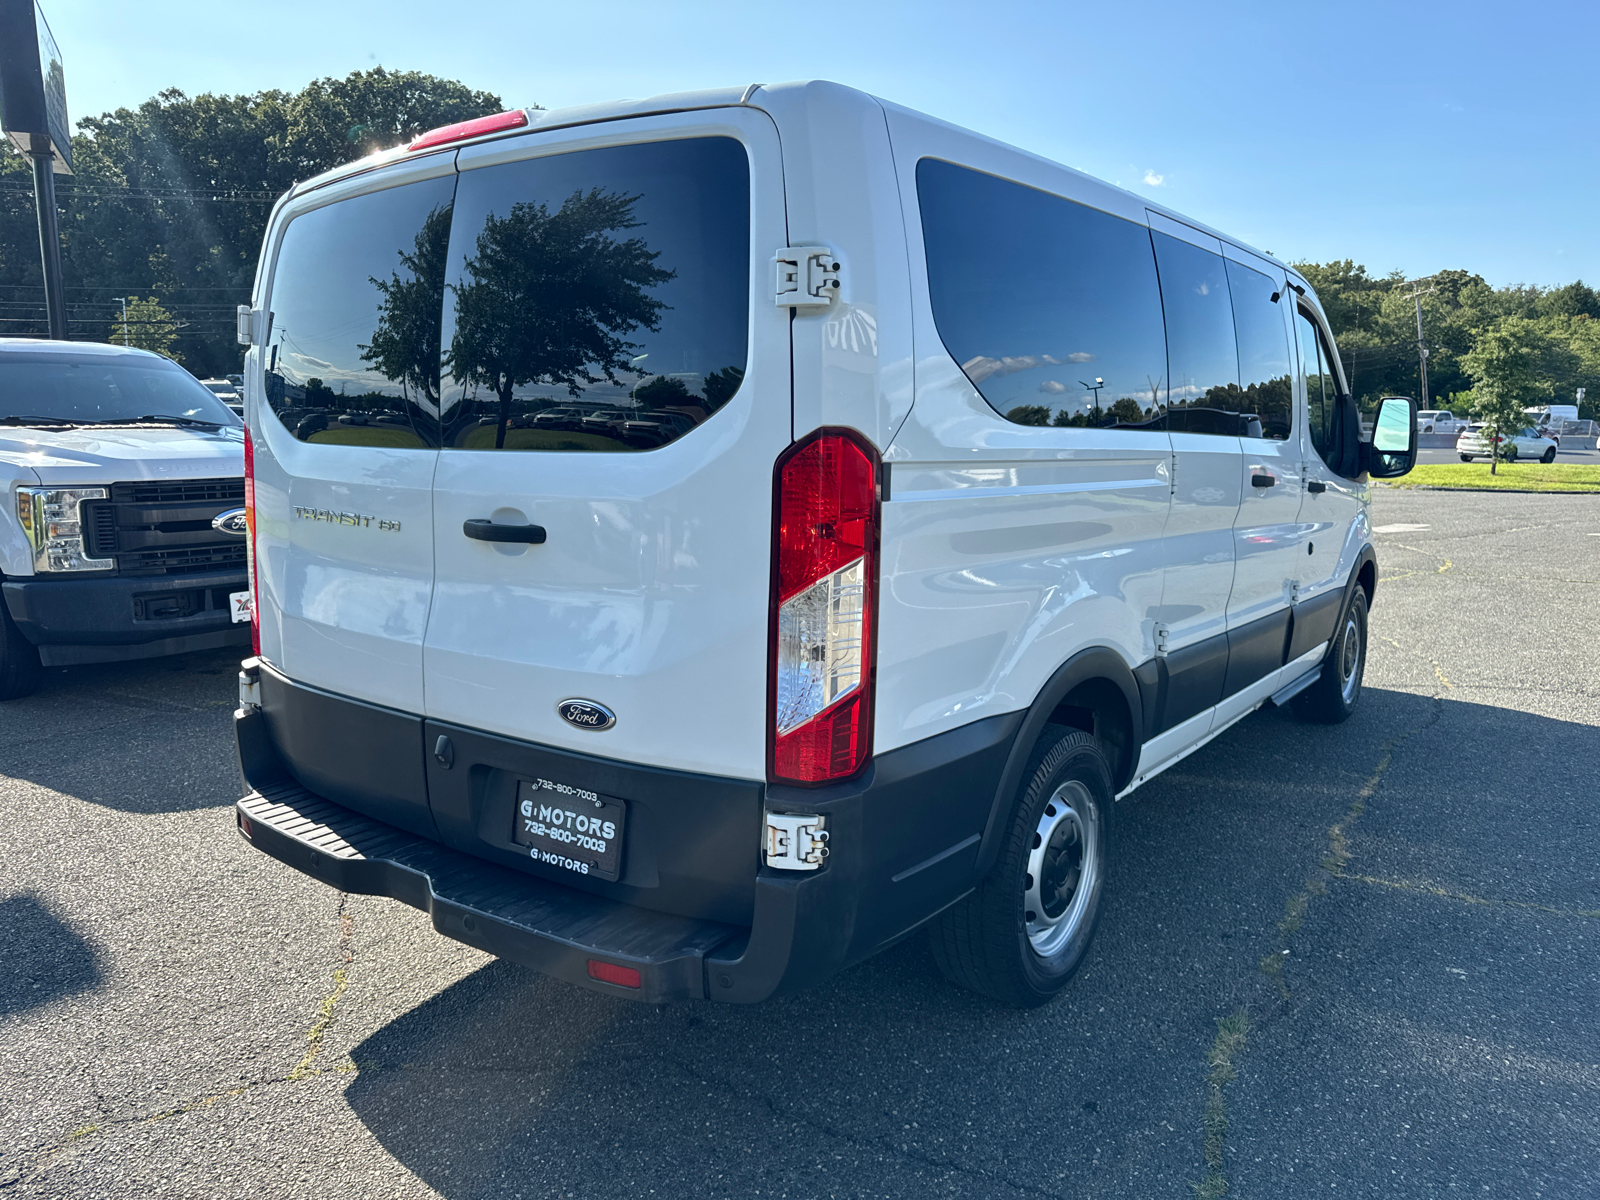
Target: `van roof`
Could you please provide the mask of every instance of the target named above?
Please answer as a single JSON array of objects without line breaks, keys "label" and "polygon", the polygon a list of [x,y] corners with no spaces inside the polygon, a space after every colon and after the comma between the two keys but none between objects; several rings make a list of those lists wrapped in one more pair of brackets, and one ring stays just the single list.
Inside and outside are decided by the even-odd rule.
[{"label": "van roof", "polygon": [[[1305,282],[1297,271],[1273,255],[1148,198],[1039,155],[988,136],[831,81],[811,80],[668,93],[641,99],[621,99],[548,110],[540,108],[524,109],[528,124],[509,130],[486,135],[483,140],[505,139],[561,128],[637,117],[745,105],[765,110],[761,93],[790,94],[816,89],[853,94],[864,103],[892,108],[922,120],[942,125],[960,134],[1048,164],[1119,191],[1147,209],[1204,232],[1283,267]],[[292,187],[280,202],[344,178],[396,162],[407,155],[406,146],[398,146],[333,169]],[[422,153],[452,152],[464,143],[453,142]]]}]

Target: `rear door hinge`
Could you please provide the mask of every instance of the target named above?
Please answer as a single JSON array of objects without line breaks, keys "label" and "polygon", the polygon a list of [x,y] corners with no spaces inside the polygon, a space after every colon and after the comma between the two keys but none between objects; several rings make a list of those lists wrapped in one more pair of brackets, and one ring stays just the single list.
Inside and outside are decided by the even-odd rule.
[{"label": "rear door hinge", "polygon": [[775,286],[774,301],[777,306],[801,308],[824,308],[830,306],[840,287],[841,265],[829,248],[820,246],[782,248],[775,255]]},{"label": "rear door hinge", "polygon": [[1154,627],[1155,654],[1159,657],[1165,657],[1168,652],[1169,629],[1165,624],[1157,623]]},{"label": "rear door hinge", "polygon": [[808,871],[818,869],[828,854],[826,820],[823,816],[767,812],[765,820],[764,837],[764,857],[767,866],[780,869]]}]

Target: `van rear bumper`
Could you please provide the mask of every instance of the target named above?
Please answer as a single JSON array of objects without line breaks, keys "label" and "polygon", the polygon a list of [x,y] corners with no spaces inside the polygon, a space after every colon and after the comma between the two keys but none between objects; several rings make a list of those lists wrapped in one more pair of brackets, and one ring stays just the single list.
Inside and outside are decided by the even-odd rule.
[{"label": "van rear bumper", "polygon": [[[390,897],[428,913],[437,932],[495,955],[519,962],[565,981],[652,1003],[702,997],[706,995],[704,961],[708,953],[746,935],[738,927],[649,911],[512,871],[346,809],[289,781],[246,796],[235,805],[239,831],[259,850],[341,891]],[[638,969],[642,985],[637,989],[595,980],[588,973],[591,960]]]},{"label": "van rear bumper", "polygon": [[[878,756],[861,776],[844,784],[808,789],[766,786],[762,802],[770,810],[825,815],[830,833],[828,864],[813,873],[755,867],[749,924],[660,911],[528,873],[347,808],[305,787],[286,767],[261,709],[236,713],[240,766],[249,793],[235,806],[239,830],[257,849],[340,890],[391,897],[428,913],[437,932],[580,986],[653,1003],[692,998],[751,1004],[816,983],[912,932],[973,887],[981,831],[1022,714],[990,718]],[[590,960],[636,969],[642,986],[629,988],[591,978]]]}]

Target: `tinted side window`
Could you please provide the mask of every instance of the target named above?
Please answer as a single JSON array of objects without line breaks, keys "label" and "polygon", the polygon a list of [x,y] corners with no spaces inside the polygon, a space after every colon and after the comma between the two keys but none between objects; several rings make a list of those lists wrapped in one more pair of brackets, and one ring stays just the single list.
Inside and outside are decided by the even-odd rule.
[{"label": "tinted side window", "polygon": [[1296,309],[1296,331],[1299,354],[1299,369],[1305,384],[1308,400],[1308,434],[1314,448],[1326,462],[1332,445],[1332,423],[1336,394],[1336,384],[1327,367],[1327,359],[1316,324],[1303,310]]},{"label": "tinted side window", "polygon": [[463,172],[458,186],[445,296],[443,445],[468,450],[646,451],[674,440],[709,418],[737,392],[746,367],[750,276],[750,186],[747,154],[738,140],[715,137],[647,143],[554,155]]},{"label": "tinted side window", "polygon": [[418,448],[437,446],[440,316],[454,177],[412,183],[341,201],[296,217],[287,228],[278,255],[269,306],[272,314],[265,353],[267,402],[286,428],[302,441]]},{"label": "tinted side window", "polygon": [[1293,398],[1289,341],[1282,306],[1285,289],[1266,275],[1229,259],[1226,264],[1236,331],[1241,385],[1239,400],[1242,421],[1241,435],[1287,440],[1292,432]]},{"label": "tinted side window", "polygon": [[1132,427],[1160,423],[1165,399],[1166,360],[1159,295],[1147,228],[1036,189],[935,159],[922,159],[916,170],[933,316],[943,344],[987,402],[1008,420],[1027,425]]},{"label": "tinted side window", "polygon": [[1163,233],[1153,232],[1165,318],[1170,379],[1169,402],[1170,429],[1177,431],[1235,436],[1242,432],[1238,355],[1225,261],[1219,255]]}]

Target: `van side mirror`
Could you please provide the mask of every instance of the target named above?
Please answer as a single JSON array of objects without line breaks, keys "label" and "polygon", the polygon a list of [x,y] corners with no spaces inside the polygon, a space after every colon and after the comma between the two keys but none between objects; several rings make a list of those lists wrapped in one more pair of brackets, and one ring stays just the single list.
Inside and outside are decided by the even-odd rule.
[{"label": "van side mirror", "polygon": [[1415,464],[1417,449],[1416,403],[1411,397],[1390,397],[1381,399],[1375,420],[1372,441],[1362,447],[1367,473],[1373,478],[1395,478],[1407,474]]}]

